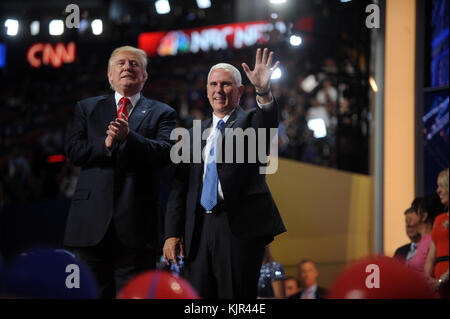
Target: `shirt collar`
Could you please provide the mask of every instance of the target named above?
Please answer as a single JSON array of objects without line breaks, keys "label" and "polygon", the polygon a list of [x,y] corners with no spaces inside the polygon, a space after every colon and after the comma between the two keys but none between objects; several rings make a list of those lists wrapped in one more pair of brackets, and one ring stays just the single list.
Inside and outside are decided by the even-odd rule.
[{"label": "shirt collar", "polygon": [[[140,92],[136,93],[138,94],[132,95],[131,97],[127,97],[129,98],[131,103],[131,107],[130,109],[134,108],[138,102],[141,96]],[[115,97],[116,107],[120,107],[119,104],[120,99],[123,97],[120,93],[116,92],[115,93]]]},{"label": "shirt collar", "polygon": [[317,289],[318,285],[316,284],[314,285],[310,288],[310,292],[311,291],[315,293]]},{"label": "shirt collar", "polygon": [[304,289],[304,293],[306,293],[308,291],[310,294],[313,293],[315,294],[318,286],[317,285],[317,284],[314,285],[309,288],[310,289],[306,288]]},{"label": "shirt collar", "polygon": [[224,117],[222,118],[220,118],[213,113],[213,115],[212,119],[213,119],[212,123],[212,127],[215,128],[217,127],[217,122],[218,124],[219,120],[223,120],[225,124],[226,123],[233,112],[235,112],[236,108],[234,109]]}]

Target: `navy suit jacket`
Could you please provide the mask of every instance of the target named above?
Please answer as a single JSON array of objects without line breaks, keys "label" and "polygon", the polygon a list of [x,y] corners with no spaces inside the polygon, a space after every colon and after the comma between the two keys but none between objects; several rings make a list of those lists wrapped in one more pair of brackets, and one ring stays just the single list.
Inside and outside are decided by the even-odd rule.
[{"label": "navy suit jacket", "polygon": [[397,249],[394,254],[394,257],[392,257],[402,261],[406,261],[407,256],[411,248],[411,243],[404,245],[398,248]]},{"label": "navy suit jacket", "polygon": [[[248,160],[248,144],[245,144],[245,158],[243,163],[236,163],[236,144],[233,150],[234,163],[217,163],[218,174],[224,197],[224,209],[227,213],[230,228],[234,235],[241,239],[264,238],[270,242],[274,236],[286,230],[276,205],[272,197],[264,175],[260,173],[259,169],[262,164],[257,160],[255,164]],[[177,165],[171,192],[169,196],[165,218],[165,238],[174,237],[184,238],[184,255],[189,256],[195,225],[196,216],[200,201],[203,179],[203,158],[201,163],[192,163],[192,153],[191,155],[191,163],[181,163]],[[222,158],[226,159],[226,128],[240,128],[244,130],[248,128],[266,128],[278,128],[278,107],[275,100],[273,107],[267,110],[263,110],[258,107],[247,112],[238,106],[231,115],[222,129]],[[202,122],[202,132],[212,126],[212,118]],[[193,135],[191,130],[189,139],[191,154],[193,149]],[[266,150],[270,141],[270,136],[267,131]],[[207,141],[202,140],[202,150]]]},{"label": "navy suit jacket", "polygon": [[104,236],[112,220],[118,237],[125,245],[132,247],[146,245],[156,248],[159,239],[158,230],[158,199],[159,179],[162,167],[169,162],[170,149],[172,145],[170,134],[176,123],[176,112],[166,104],[141,96],[129,118],[129,133],[124,150],[115,144],[109,157],[104,143],[109,123],[117,118],[117,111],[114,95],[88,98],[77,102],[73,122],[66,145],[66,153],[72,164],[81,167],[77,185],[72,201],[66,227],[64,245],[74,247],[83,247],[97,245]]}]

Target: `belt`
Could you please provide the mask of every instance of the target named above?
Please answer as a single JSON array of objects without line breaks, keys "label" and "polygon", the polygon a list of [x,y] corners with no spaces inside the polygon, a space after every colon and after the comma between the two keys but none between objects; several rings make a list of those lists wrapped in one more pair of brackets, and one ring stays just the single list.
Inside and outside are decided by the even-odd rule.
[{"label": "belt", "polygon": [[435,263],[443,262],[448,261],[449,261],[449,256],[442,256],[437,258],[436,257]]},{"label": "belt", "polygon": [[[218,214],[219,213],[225,212],[225,206],[224,201],[221,201],[217,203],[216,206],[214,206],[210,212],[207,212],[208,213]],[[202,210],[206,212],[205,210],[204,208],[200,206]]]}]

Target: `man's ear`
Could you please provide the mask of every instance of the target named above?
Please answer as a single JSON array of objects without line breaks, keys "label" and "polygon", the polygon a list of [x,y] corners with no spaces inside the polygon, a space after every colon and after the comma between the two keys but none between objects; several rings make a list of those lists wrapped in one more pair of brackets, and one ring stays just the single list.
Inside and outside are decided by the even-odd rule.
[{"label": "man's ear", "polygon": [[111,88],[114,89],[113,87],[112,78],[112,74],[109,70],[107,73],[108,81],[110,85]]},{"label": "man's ear", "polygon": [[241,97],[243,93],[245,88],[244,85],[241,85],[238,90],[238,95],[239,99]]}]

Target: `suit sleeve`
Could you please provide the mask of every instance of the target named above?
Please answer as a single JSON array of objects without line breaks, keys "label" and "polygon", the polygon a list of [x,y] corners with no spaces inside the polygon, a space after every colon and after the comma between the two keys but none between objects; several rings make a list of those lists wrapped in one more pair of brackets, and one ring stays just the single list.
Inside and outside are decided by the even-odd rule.
[{"label": "suit sleeve", "polygon": [[252,119],[252,127],[257,128],[278,128],[279,122],[280,117],[278,104],[275,98],[273,98],[272,104],[261,107],[257,100],[258,105],[256,108],[255,114]]},{"label": "suit sleeve", "polygon": [[[271,105],[267,105],[263,107],[257,106],[254,115],[251,119],[251,125],[254,129],[258,129],[262,128],[266,129],[266,136],[265,143],[268,156],[271,148],[271,143],[274,136],[271,136],[271,129],[276,129],[276,133],[278,130],[279,122],[281,117],[279,113],[279,109],[278,104],[274,96]],[[263,162],[266,163],[268,159],[264,159]],[[259,146],[259,140],[258,143]]]},{"label": "suit sleeve", "polygon": [[68,137],[66,144],[66,154],[73,165],[80,166],[85,166],[93,164],[100,164],[109,160],[105,143],[106,134],[103,136],[93,138],[88,136],[87,123],[87,116],[85,108],[83,108],[80,102],[77,102],[75,109],[74,118]]},{"label": "suit sleeve", "polygon": [[156,137],[154,139],[148,138],[134,131],[130,130],[129,134],[128,134],[126,147],[120,153],[122,155],[127,157],[127,162],[133,163],[150,163],[162,165],[169,163],[170,157],[170,150],[173,144],[170,139],[170,135],[176,124],[176,112],[171,109],[164,112],[158,120]]},{"label": "suit sleeve", "polygon": [[186,199],[188,187],[188,168],[187,164],[181,163],[176,166],[175,174],[168,200],[166,212],[164,219],[164,240],[170,237],[175,237],[182,238],[184,231],[186,204]]}]

